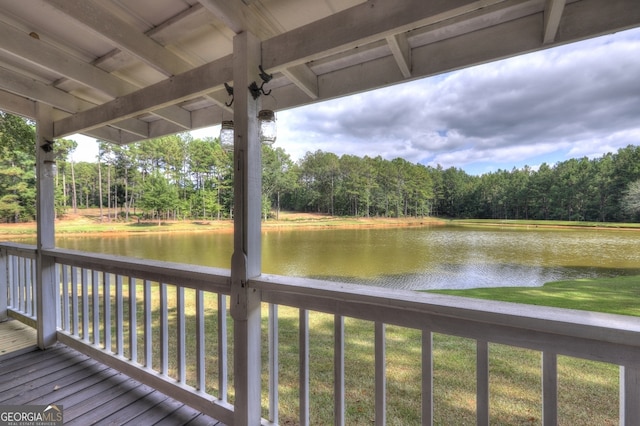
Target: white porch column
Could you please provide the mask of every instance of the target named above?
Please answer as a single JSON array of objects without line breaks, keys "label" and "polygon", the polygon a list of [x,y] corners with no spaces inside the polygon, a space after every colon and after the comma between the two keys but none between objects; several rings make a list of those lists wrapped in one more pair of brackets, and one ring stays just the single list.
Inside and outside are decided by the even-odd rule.
[{"label": "white porch column", "polygon": [[257,115],[260,99],[254,101],[247,87],[257,78],[261,55],[260,41],[251,33],[244,32],[234,37],[233,70],[234,102],[234,252],[232,258],[231,272],[232,290],[230,306],[234,324],[234,352],[235,424],[240,426],[260,424],[261,412],[261,376],[260,295],[258,291],[247,288],[247,280],[261,275],[261,147],[259,139]]},{"label": "white porch column", "polygon": [[5,249],[0,248],[0,322],[7,320],[8,292],[9,281],[8,278],[8,257]]},{"label": "white porch column", "polygon": [[55,248],[55,235],[54,224],[55,216],[54,193],[54,184],[55,158],[53,151],[47,152],[42,146],[53,140],[53,129],[52,108],[41,103],[36,104],[36,160],[37,190],[36,202],[37,216],[37,245],[36,270],[36,295],[37,335],[38,345],[42,350],[56,343],[56,298],[55,265],[53,259],[42,255],[42,249]]}]

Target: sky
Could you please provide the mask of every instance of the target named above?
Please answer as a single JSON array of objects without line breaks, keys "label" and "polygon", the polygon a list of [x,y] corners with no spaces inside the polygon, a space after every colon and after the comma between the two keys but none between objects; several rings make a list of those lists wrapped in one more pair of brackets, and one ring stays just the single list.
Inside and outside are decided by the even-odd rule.
[{"label": "sky", "polygon": [[[278,135],[275,146],[282,147],[295,162],[311,151],[321,150],[339,155],[380,156],[390,160],[399,157],[429,166],[456,167],[474,175],[529,166],[534,169],[544,162],[550,165],[573,158],[596,158],[629,145],[640,145],[640,29],[635,29],[406,83],[298,108],[277,112]],[[97,147],[91,138],[74,136],[80,145],[74,154],[75,161],[96,161]],[[219,126],[191,132],[195,138],[219,136]]]}]

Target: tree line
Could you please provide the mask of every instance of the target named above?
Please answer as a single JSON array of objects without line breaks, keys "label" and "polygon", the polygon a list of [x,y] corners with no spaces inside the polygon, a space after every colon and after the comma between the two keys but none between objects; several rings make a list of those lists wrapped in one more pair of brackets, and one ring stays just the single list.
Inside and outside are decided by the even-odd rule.
[{"label": "tree line", "polygon": [[[475,177],[458,168],[431,167],[412,163],[400,158],[388,160],[379,157],[343,155],[320,151],[310,152],[296,162],[281,148],[264,145],[262,149],[263,187],[263,214],[265,219],[278,216],[280,210],[315,212],[338,216],[421,217],[566,220],[613,222],[636,221],[640,219],[640,148],[632,145],[594,159],[583,158],[519,169],[500,170]],[[101,209],[106,220],[130,220],[134,215],[152,220],[181,219],[213,220],[233,217],[233,185],[232,152],[221,145],[217,138],[196,139],[186,133],[120,146],[100,141],[97,161],[73,163],[69,158],[78,145],[70,140],[56,140],[57,173],[55,179],[56,213],[90,207]],[[33,123],[8,114],[0,114],[0,220],[8,223],[35,219],[35,132]]]}]

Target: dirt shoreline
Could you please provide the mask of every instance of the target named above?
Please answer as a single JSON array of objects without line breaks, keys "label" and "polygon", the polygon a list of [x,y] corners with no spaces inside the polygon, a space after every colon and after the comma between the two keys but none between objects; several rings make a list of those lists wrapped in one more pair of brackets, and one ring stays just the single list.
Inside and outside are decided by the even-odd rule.
[{"label": "dirt shoreline", "polygon": [[[129,234],[189,232],[233,232],[233,220],[208,220],[164,221],[159,225],[157,221],[139,221],[135,219],[128,222],[120,221],[108,221],[103,215],[102,220],[99,213],[92,210],[74,215],[66,215],[56,220],[56,235],[65,237],[102,235],[107,237],[124,235]],[[337,217],[318,214],[300,213],[282,213],[280,220],[270,219],[262,222],[262,231],[283,230],[313,230],[337,228],[343,229],[360,228],[419,227],[424,226],[444,225],[446,221],[434,218],[384,218],[380,217],[366,218]],[[0,224],[0,240],[30,239],[36,237],[36,222],[26,222],[15,224]]]},{"label": "dirt shoreline", "polygon": [[523,223],[485,222],[476,222],[472,221],[456,220],[454,224],[458,226],[483,227],[527,228],[558,229],[570,229],[593,230],[620,231],[633,231],[637,232],[640,231],[640,227],[634,226],[623,226],[620,224],[609,226],[587,225],[565,225],[553,224],[533,223],[529,224]]},{"label": "dirt shoreline", "polygon": [[[622,224],[612,224],[611,226],[583,225],[578,224],[572,225],[536,223],[489,222],[469,220],[450,220],[428,217],[421,218],[349,217],[340,217],[314,213],[281,212],[279,220],[271,219],[262,221],[262,232],[294,230],[350,229],[439,226],[450,224],[458,226],[479,227],[574,229],[640,231],[638,224],[631,224],[627,227]],[[155,220],[138,221],[136,217],[127,222],[120,220],[109,220],[105,214],[100,215],[100,209],[87,209],[75,214],[69,213],[56,220],[56,235],[61,237],[90,236],[100,235],[107,237],[151,233],[179,233],[214,232],[226,233],[233,232],[233,221],[228,219],[214,220],[162,221],[160,225]],[[0,241],[7,241],[25,239],[34,239],[36,235],[36,222],[31,222],[12,224],[0,224]]]}]

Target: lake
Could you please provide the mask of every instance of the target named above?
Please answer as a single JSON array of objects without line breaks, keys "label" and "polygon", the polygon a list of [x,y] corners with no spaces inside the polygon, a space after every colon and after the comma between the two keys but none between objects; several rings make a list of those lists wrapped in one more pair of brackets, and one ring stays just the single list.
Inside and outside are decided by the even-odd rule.
[{"label": "lake", "polygon": [[[288,229],[263,231],[263,273],[298,276],[413,290],[511,286],[540,286],[546,282],[567,279],[606,277],[625,275],[640,275],[640,232],[618,230],[519,228],[478,228],[447,226],[433,226],[416,228],[318,229]],[[57,247],[87,251],[229,268],[233,241],[232,233],[165,233],[121,236],[71,237],[57,236]]]}]

